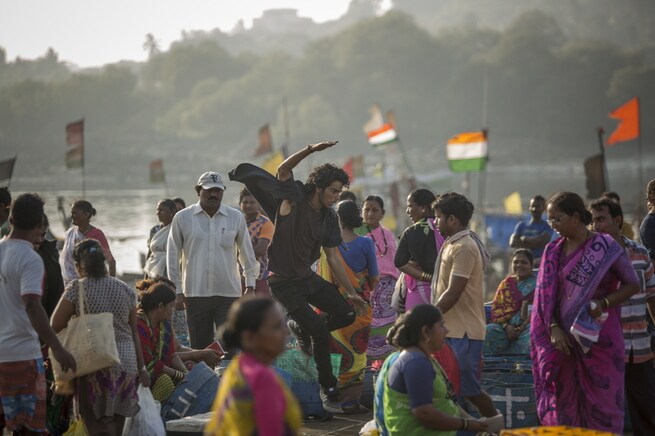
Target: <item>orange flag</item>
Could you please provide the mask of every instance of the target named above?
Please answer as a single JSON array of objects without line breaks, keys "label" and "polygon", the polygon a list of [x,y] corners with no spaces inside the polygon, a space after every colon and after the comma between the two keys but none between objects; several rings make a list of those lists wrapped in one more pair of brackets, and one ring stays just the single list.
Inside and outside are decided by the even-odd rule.
[{"label": "orange flag", "polygon": [[619,120],[618,126],[608,139],[607,145],[611,146],[617,143],[636,139],[640,136],[639,115],[639,101],[638,97],[634,97],[626,103],[612,111],[609,115],[610,118]]}]

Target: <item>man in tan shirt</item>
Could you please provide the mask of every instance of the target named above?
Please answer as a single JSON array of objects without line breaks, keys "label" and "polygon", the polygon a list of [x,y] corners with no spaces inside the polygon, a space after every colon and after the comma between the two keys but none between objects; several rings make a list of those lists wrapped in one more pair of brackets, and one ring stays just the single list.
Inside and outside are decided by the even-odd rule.
[{"label": "man in tan shirt", "polygon": [[484,248],[476,235],[467,228],[475,207],[465,196],[455,193],[447,193],[438,197],[433,204],[433,208],[438,229],[446,239],[437,259],[433,276],[433,303],[442,311],[448,330],[448,343],[456,355],[459,363],[461,376],[461,395],[470,401],[484,417],[492,417],[498,414],[489,395],[480,388],[481,376],[480,371],[483,345],[486,331],[483,292],[483,259],[482,252]]}]

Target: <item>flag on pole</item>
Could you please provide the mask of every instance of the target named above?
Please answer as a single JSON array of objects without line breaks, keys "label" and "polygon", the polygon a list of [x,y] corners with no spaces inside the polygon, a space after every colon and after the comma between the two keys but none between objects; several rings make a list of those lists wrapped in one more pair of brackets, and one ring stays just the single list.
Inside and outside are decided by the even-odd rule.
[{"label": "flag on pole", "polygon": [[277,175],[277,169],[284,161],[284,156],[282,151],[275,151],[272,155],[265,160],[262,165],[262,168],[268,172],[273,175]]},{"label": "flag on pole", "polygon": [[521,197],[518,191],[511,194],[504,199],[504,203],[505,213],[511,215],[520,215],[523,213]]},{"label": "flag on pole", "polygon": [[376,103],[369,108],[371,118],[364,124],[363,129],[367,136],[369,144],[375,146],[392,142],[397,140],[398,136],[395,127],[395,116],[392,110],[386,113],[387,119],[386,121],[380,108]]},{"label": "flag on pole", "polygon": [[482,171],[486,168],[487,155],[487,141],[486,134],[482,131],[476,132],[467,132],[461,133],[450,138],[447,143],[447,157],[449,162],[449,166],[452,172],[477,172]]},{"label": "flag on pole", "polygon": [[150,170],[150,183],[165,183],[165,173],[162,159],[157,159],[152,161],[151,161],[149,166]]},{"label": "flag on pole", "polygon": [[367,132],[368,140],[369,144],[375,146],[389,143],[397,140],[398,136],[394,127],[389,123],[384,123],[381,128],[371,131]]},{"label": "flag on pole", "polygon": [[0,180],[10,180],[12,177],[15,164],[18,156],[14,156],[14,157],[0,162]]},{"label": "flag on pole", "polygon": [[66,125],[66,142],[68,146],[65,159],[67,168],[81,168],[84,164],[84,120],[73,122]]},{"label": "flag on pole", "polygon": [[604,157],[601,153],[588,158],[584,162],[584,167],[586,178],[587,198],[598,198],[607,190],[606,186],[604,166]]},{"label": "flag on pole", "polygon": [[343,166],[343,170],[348,174],[351,184],[355,178],[363,176],[363,155],[358,155],[360,156],[351,157],[345,162]]},{"label": "flag on pole", "polygon": [[623,105],[610,112],[609,117],[620,121],[617,127],[607,140],[607,146],[611,146],[619,142],[623,142],[633,140],[639,138],[640,134],[639,115],[640,106],[638,97],[634,97]]},{"label": "flag on pole", "polygon": [[258,145],[254,152],[253,156],[255,157],[273,152],[272,143],[272,137],[270,131],[269,124],[266,124],[260,128],[258,132]]}]

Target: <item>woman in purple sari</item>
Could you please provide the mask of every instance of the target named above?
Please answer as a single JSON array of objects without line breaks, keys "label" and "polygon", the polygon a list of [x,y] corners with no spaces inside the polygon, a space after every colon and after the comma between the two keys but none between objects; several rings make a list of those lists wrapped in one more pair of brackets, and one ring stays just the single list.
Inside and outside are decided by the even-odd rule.
[{"label": "woman in purple sari", "polygon": [[587,227],[591,221],[591,216],[578,194],[561,191],[550,199],[547,210],[548,220],[561,237],[546,246],[537,280],[531,323],[532,355],[538,415],[543,425],[570,425],[622,434],[624,409],[624,348],[620,316],[620,304],[638,291],[638,278],[626,254],[610,236],[591,232]]}]

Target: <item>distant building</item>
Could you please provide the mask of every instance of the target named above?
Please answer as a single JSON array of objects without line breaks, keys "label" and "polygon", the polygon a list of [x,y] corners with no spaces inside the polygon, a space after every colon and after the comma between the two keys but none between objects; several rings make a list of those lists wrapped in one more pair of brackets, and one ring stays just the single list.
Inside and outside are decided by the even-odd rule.
[{"label": "distant building", "polygon": [[290,8],[281,8],[279,9],[271,9],[263,11],[262,17],[253,19],[253,23],[252,30],[257,31],[263,31],[275,33],[300,32],[306,31],[307,29],[315,24],[311,18],[303,17],[298,16],[298,10]]}]

